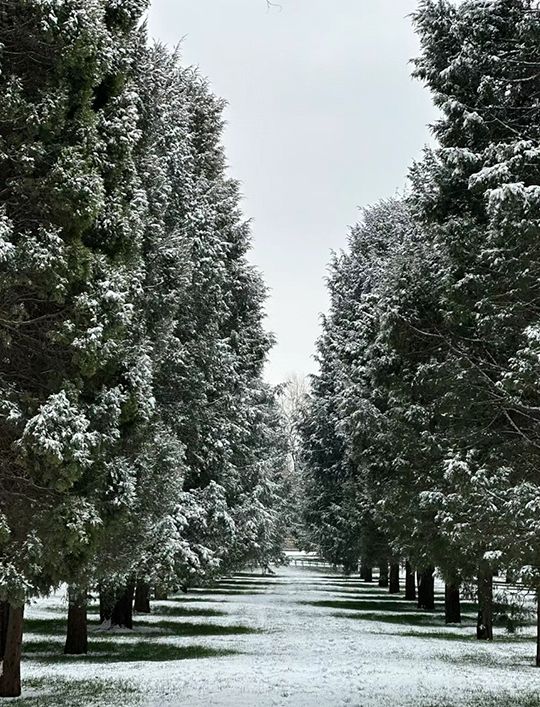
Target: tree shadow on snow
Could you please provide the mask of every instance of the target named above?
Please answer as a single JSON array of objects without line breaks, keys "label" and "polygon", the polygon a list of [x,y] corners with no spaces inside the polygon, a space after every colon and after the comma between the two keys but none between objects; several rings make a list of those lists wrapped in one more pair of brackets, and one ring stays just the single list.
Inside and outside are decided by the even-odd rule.
[{"label": "tree shadow on snow", "polygon": [[[469,629],[474,628],[473,621],[469,624],[460,624],[448,625],[448,631],[417,631],[413,630],[404,632],[387,634],[398,637],[408,637],[446,641],[461,641],[470,642],[479,645],[483,645],[490,646],[490,642],[483,643],[477,640],[475,632]],[[501,643],[516,644],[529,643],[534,644],[535,638],[529,635],[523,634],[505,634],[495,634],[493,643]]]},{"label": "tree shadow on snow", "polygon": [[24,622],[24,629],[25,633],[44,635],[65,635],[67,623],[67,619],[61,619],[54,617],[49,618],[26,618]]},{"label": "tree shadow on snow", "polygon": [[192,600],[199,595],[204,596],[205,600],[214,595],[236,596],[260,594],[267,593],[263,590],[260,591],[248,589],[222,588],[217,587],[215,588],[198,588],[190,590],[191,597],[186,597],[186,600],[190,598]]},{"label": "tree shadow on snow", "polygon": [[61,651],[62,647],[59,642],[41,641],[27,641],[23,647],[23,657],[39,663],[48,664],[83,663],[145,662],[172,661],[220,657],[234,654],[238,651],[211,648],[204,646],[176,646],[169,643],[162,643],[155,641],[116,642],[112,640],[101,639],[91,641],[89,645],[89,654],[81,656],[74,656],[64,655]]},{"label": "tree shadow on snow", "polygon": [[410,619],[417,615],[420,617],[431,617],[435,618],[441,616],[435,612],[429,612],[418,610],[414,603],[398,599],[394,597],[386,599],[370,598],[353,599],[345,598],[341,599],[308,601],[301,603],[317,607],[339,609],[362,612],[362,613],[351,615],[358,618],[363,618],[367,616],[366,612],[392,612],[391,614],[381,613],[380,616],[387,616],[391,619],[395,616],[402,616]]},{"label": "tree shadow on snow", "polygon": [[[400,595],[390,595],[387,590],[374,587],[362,588],[339,586],[326,586],[324,587],[314,587],[313,590],[323,593],[332,593],[338,597],[350,598],[351,597],[356,597],[361,601],[364,597],[369,600],[394,601]],[[407,602],[413,606],[415,602]],[[406,600],[401,599],[405,604]]]},{"label": "tree shadow on snow", "polygon": [[[213,617],[226,616],[228,612],[216,609],[193,607],[185,607],[173,605],[158,604],[155,612],[151,612],[151,615],[157,615],[187,617]],[[139,617],[144,615],[138,614]],[[137,618],[136,623],[140,620]]]},{"label": "tree shadow on snow", "polygon": [[163,620],[151,621],[137,620],[134,632],[136,636],[136,627],[144,628],[146,636],[154,630],[158,634],[163,634],[164,631],[175,636],[218,636],[243,635],[261,633],[260,629],[257,629],[242,625],[219,625],[208,623],[198,623],[182,622]]},{"label": "tree shadow on snow", "polygon": [[[418,613],[412,612],[396,613],[398,612],[388,614],[373,612],[366,612],[362,611],[357,613],[336,613],[331,615],[340,618],[345,618],[360,621],[376,622],[401,625],[419,626],[440,627],[446,626],[444,616],[445,615],[428,612]],[[475,622],[472,618],[464,617],[460,625],[456,624],[452,626],[466,628],[476,626]],[[426,638],[434,634],[431,633],[425,633]],[[394,635],[404,635],[402,632]]]}]

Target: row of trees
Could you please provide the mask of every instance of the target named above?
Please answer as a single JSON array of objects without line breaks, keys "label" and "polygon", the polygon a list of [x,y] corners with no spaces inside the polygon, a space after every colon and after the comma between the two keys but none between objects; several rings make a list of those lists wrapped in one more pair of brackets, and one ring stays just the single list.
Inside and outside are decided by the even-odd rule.
[{"label": "row of trees", "polygon": [[320,370],[314,381],[302,424],[306,497],[304,516],[308,536],[330,560],[351,570],[360,560],[367,579],[373,565],[381,567],[383,578],[391,566],[391,592],[399,588],[399,561],[407,561],[408,595],[413,598],[412,568],[419,570],[419,606],[433,608],[433,575],[436,567],[447,584],[447,622],[459,620],[459,588],[466,583],[476,583],[479,606],[477,638],[493,638],[493,575],[503,567],[540,595],[540,8],[531,0],[466,0],[457,6],[445,0],[425,0],[413,19],[423,48],[414,72],[429,88],[442,115],[433,129],[438,142],[412,169],[407,197],[386,201],[364,211],[362,222],[351,230],[347,251],[332,260],[329,279],[331,305],[318,346]]},{"label": "row of trees", "polygon": [[238,184],[228,178],[221,141],[223,105],[194,70],[181,68],[176,54],[148,43],[143,22],[146,0],[6,0],[0,10],[0,430],[0,696],[18,696],[24,603],[66,582],[69,587],[67,652],[86,652],[86,602],[90,592],[99,592],[102,620],[131,627],[134,592],[138,609],[148,610],[150,596],[189,587],[247,562],[263,564],[280,556],[284,524],[286,438],[273,391],[262,382],[261,371],[272,340],[262,327],[265,286],[246,258],[251,236],[240,212]]}]

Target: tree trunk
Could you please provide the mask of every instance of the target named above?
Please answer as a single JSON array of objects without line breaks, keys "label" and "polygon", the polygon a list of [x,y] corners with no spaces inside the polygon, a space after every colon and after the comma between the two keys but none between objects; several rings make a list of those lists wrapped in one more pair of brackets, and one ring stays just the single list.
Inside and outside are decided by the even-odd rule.
[{"label": "tree trunk", "polygon": [[357,572],[357,564],[349,561],[343,564],[343,574],[347,577],[351,576],[356,570]]},{"label": "tree trunk", "polygon": [[434,593],[434,567],[429,567],[418,574],[418,608],[433,611],[435,608]]},{"label": "tree trunk", "polygon": [[540,669],[540,587],[538,587],[536,591],[536,667]]},{"label": "tree trunk", "polygon": [[368,564],[361,563],[360,573],[361,579],[367,582],[372,582],[373,580],[372,569]]},{"label": "tree trunk", "polygon": [[400,564],[395,562],[390,565],[389,594],[398,594],[400,591],[400,579],[399,575],[400,571]]},{"label": "tree trunk", "polygon": [[137,583],[135,592],[134,609],[137,613],[151,613],[150,602],[150,588],[148,584],[140,581]]},{"label": "tree trunk", "polygon": [[378,587],[388,587],[389,583],[388,563],[384,562],[379,566],[379,576]]},{"label": "tree trunk", "polygon": [[4,655],[5,649],[7,632],[9,617],[9,603],[5,601],[0,601],[0,660],[2,660]]},{"label": "tree trunk", "polygon": [[458,582],[445,583],[445,623],[450,624],[461,623],[460,587]]},{"label": "tree trunk", "polygon": [[111,620],[113,608],[115,603],[114,593],[111,588],[100,586],[99,589],[99,599],[100,621],[102,623]]},{"label": "tree trunk", "polygon": [[23,622],[24,606],[19,607],[8,603],[7,609],[3,609],[4,621],[7,613],[7,626],[3,646],[2,667],[0,677],[0,697],[17,697],[21,695],[21,683],[20,668],[22,648]]},{"label": "tree trunk", "polygon": [[416,589],[415,574],[409,562],[410,561],[406,561],[405,568],[405,597],[407,600],[416,601]]},{"label": "tree trunk", "polygon": [[111,626],[120,626],[129,629],[133,629],[133,608],[134,586],[132,582],[129,582],[124,588],[122,594],[118,597],[111,614]]},{"label": "tree trunk", "polygon": [[493,576],[492,572],[489,568],[481,567],[478,573],[478,602],[479,608],[477,622],[477,640],[493,640]]},{"label": "tree trunk", "polygon": [[68,591],[69,600],[67,626],[67,633],[64,651],[65,655],[86,655],[88,651],[87,619],[87,600],[86,589],[82,589],[77,587],[70,587]]}]

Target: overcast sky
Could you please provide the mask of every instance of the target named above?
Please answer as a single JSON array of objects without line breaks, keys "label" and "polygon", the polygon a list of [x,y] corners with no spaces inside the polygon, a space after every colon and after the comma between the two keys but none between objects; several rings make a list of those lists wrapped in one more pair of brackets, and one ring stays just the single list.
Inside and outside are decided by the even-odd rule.
[{"label": "overcast sky", "polygon": [[319,316],[328,307],[324,281],[331,250],[344,247],[349,226],[358,219],[358,208],[403,190],[408,167],[430,137],[427,126],[435,117],[428,92],[410,77],[409,60],[419,52],[409,16],[416,6],[415,0],[280,0],[281,10],[267,10],[265,0],[153,0],[148,22],[152,36],[172,46],[181,42],[184,63],[198,65],[216,93],[228,100],[225,143],[232,176],[242,181],[245,215],[253,219],[254,249],[251,257],[263,273],[270,290],[267,325],[278,338],[267,368],[267,379],[276,384],[292,373],[303,374],[315,372],[314,344],[319,332]]}]

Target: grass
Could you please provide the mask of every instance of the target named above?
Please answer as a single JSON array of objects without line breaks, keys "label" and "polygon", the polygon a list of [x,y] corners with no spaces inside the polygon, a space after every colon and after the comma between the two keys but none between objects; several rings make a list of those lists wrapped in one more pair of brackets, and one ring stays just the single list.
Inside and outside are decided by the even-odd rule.
[{"label": "grass", "polygon": [[[373,612],[363,612],[361,613],[337,613],[333,614],[334,617],[373,622],[377,622],[402,625],[419,626],[430,626],[437,627],[446,625],[443,616],[430,613],[415,613],[411,612],[386,614]],[[461,626],[472,626],[476,624],[472,620],[462,622]]]},{"label": "grass", "polygon": [[[434,631],[424,632],[411,630],[397,634],[393,633],[387,635],[433,639],[453,641],[470,641],[478,645],[490,645],[492,642],[482,642],[477,640],[475,632],[469,632],[472,626],[462,625],[464,629],[470,629],[462,633],[440,631]],[[535,638],[529,635],[511,634],[494,635],[494,643],[504,643],[508,644],[523,643],[534,643]],[[451,627],[455,632],[457,624]]]},{"label": "grass", "polygon": [[[144,634],[138,634],[136,630],[121,634],[124,640],[117,642],[117,633],[109,632],[98,633],[91,631],[99,626],[99,622],[89,623],[89,654],[85,656],[66,656],[62,653],[66,626],[65,621],[53,617],[49,619],[28,619],[26,623],[27,637],[23,645],[23,656],[44,663],[61,663],[75,660],[85,662],[119,662],[179,660],[227,655],[232,652],[198,646],[178,646],[153,640],[157,637],[169,636],[178,637],[197,637],[243,635],[260,633],[260,630],[243,625],[225,625],[171,620],[166,618],[149,621],[138,618],[134,626],[144,628]],[[49,639],[39,638],[47,635]]]},{"label": "grass", "polygon": [[366,599],[354,599],[316,600],[306,603],[313,606],[319,606],[329,608],[341,608],[350,610],[367,611],[371,610],[376,611],[385,611],[408,612],[413,613],[417,610],[415,606],[409,603],[395,599],[372,599],[371,597]]},{"label": "grass", "polygon": [[510,693],[490,693],[482,692],[481,696],[471,694],[467,697],[461,696],[458,701],[449,701],[446,699],[433,697],[428,700],[424,699],[418,701],[418,707],[540,707],[540,697],[535,693],[531,692],[517,696]]},{"label": "grass", "polygon": [[25,618],[24,625],[24,632],[26,633],[42,635],[52,635],[56,634],[61,635],[65,635],[67,620],[66,618],[62,619],[54,617],[49,619],[41,618]]},{"label": "grass", "polygon": [[534,693],[529,693],[531,694],[519,697],[511,695],[501,696],[495,696],[487,701],[483,700],[483,701],[478,700],[468,707],[540,707],[540,697]]},{"label": "grass", "polygon": [[[185,607],[173,605],[159,605],[156,610],[151,612],[152,614],[169,616],[190,617],[217,617],[226,615],[227,612],[216,609],[194,607]],[[139,622],[139,617],[144,615],[138,615],[135,621],[137,625]]]},{"label": "grass", "polygon": [[382,598],[396,595],[390,595],[382,589],[375,587],[359,587],[329,584],[322,587],[317,586],[312,588],[315,591],[326,593],[331,593],[335,594],[338,593],[348,596],[356,595],[359,596],[380,597]]},{"label": "grass", "polygon": [[[118,640],[118,634],[114,632],[95,632],[99,625],[97,614],[90,614],[89,653],[85,656],[64,656],[63,649],[66,627],[66,618],[59,618],[53,609],[51,618],[28,618],[25,623],[26,636],[23,646],[23,658],[47,665],[72,663],[76,661],[88,664],[96,663],[173,661],[226,656],[237,652],[197,645],[176,645],[165,640],[170,637],[200,637],[242,635],[260,633],[259,629],[237,624],[227,625],[175,620],[175,617],[224,616],[226,612],[204,607],[169,605],[154,608],[159,611],[151,621],[140,616],[135,618],[135,631],[122,633],[122,640]],[[137,627],[143,629],[145,633],[137,633]],[[35,704],[27,701],[21,704]],[[75,694],[73,704],[77,704]],[[47,705],[56,703],[47,701]]]},{"label": "grass", "polygon": [[229,586],[245,586],[249,587],[258,586],[274,586],[278,583],[275,581],[271,581],[264,578],[256,579],[250,579],[241,578],[237,579],[223,579],[218,581],[212,585],[206,585],[211,587],[213,586],[217,587],[226,585]]},{"label": "grass", "polygon": [[514,668],[524,668],[529,667],[533,668],[533,662],[531,658],[526,656],[516,656],[512,657],[508,656],[494,655],[486,651],[476,650],[475,652],[467,653],[462,653],[456,656],[450,656],[446,654],[434,654],[436,659],[455,665],[468,665],[477,667],[503,669]]},{"label": "grass", "polygon": [[[263,591],[259,591],[244,589],[211,588],[197,588],[199,589],[191,590],[193,594],[200,595],[230,595],[228,596],[244,595],[263,594]],[[195,598],[191,597],[192,601]]]},{"label": "grass", "polygon": [[172,661],[218,657],[234,654],[236,651],[209,648],[205,646],[194,645],[190,646],[177,646],[172,644],[149,640],[141,640],[118,643],[112,639],[101,639],[93,640],[88,647],[90,651],[87,655],[79,656],[67,656],[62,653],[62,644],[57,641],[37,640],[25,642],[23,651],[24,657],[49,665],[75,662],[87,664],[92,663],[149,662]]},{"label": "grass", "polygon": [[260,572],[256,573],[252,572],[248,573],[249,572],[240,572],[232,576],[227,579],[234,579],[238,578],[243,580],[244,579],[248,580],[251,579],[257,580],[258,579],[267,579],[269,575],[265,575]]},{"label": "grass", "polygon": [[[258,632],[257,630],[241,625],[233,625],[223,626],[214,624],[183,622],[165,619],[147,620],[140,615],[134,619],[134,633],[136,634],[137,627],[154,628],[172,632],[178,635],[226,635]],[[65,635],[66,627],[66,620],[54,618],[49,619],[42,618],[38,619],[26,619],[25,624],[25,633],[40,635]],[[226,613],[208,609],[191,611],[187,609],[172,607],[170,611],[160,611],[160,614],[171,617],[211,617],[222,616]],[[88,626],[90,632],[95,631],[101,624],[90,614]]]},{"label": "grass", "polygon": [[[340,595],[346,597],[332,600],[320,600],[300,603],[318,607],[339,609],[344,611],[331,615],[340,618],[346,618],[354,620],[413,626],[440,627],[446,626],[443,613],[418,610],[413,602],[396,599],[392,594],[385,597],[376,597],[369,595],[363,599],[360,593],[357,598],[351,599],[346,595]],[[461,601],[462,623],[454,625],[456,629],[462,628],[466,629],[476,625],[476,616],[477,606],[474,602]],[[468,640],[468,638],[446,632],[418,632],[410,631],[398,635],[432,638],[438,638],[446,640]],[[527,636],[508,633],[504,636],[497,636],[495,640],[510,642],[526,642],[532,639]],[[470,640],[476,640],[476,636],[472,636]],[[494,624],[504,626],[501,622]]]},{"label": "grass", "polygon": [[89,707],[95,705],[137,705],[141,701],[139,691],[126,681],[110,679],[104,680],[95,679],[91,680],[68,680],[51,676],[40,678],[25,679],[24,692],[26,696],[8,701],[17,707],[80,707]]},{"label": "grass", "polygon": [[[425,624],[433,623],[437,624],[444,623],[444,614],[437,612],[418,610],[414,604],[393,598],[383,599],[357,599],[342,598],[333,600],[317,600],[300,603],[317,607],[339,609],[359,613],[349,615],[353,618],[368,620],[378,620],[398,623]],[[466,615],[462,617],[465,623],[473,620]],[[342,614],[335,614],[335,616],[342,616]]]},{"label": "grass", "polygon": [[263,586],[249,585],[237,587],[231,584],[231,586],[219,585],[214,588],[211,588],[206,591],[212,594],[214,593],[219,594],[230,594],[234,595],[237,594],[242,595],[263,594],[275,587],[270,586],[270,587]]},{"label": "grass", "polygon": [[260,633],[260,630],[242,625],[219,625],[207,623],[201,623],[181,622],[164,620],[154,621],[145,621],[137,620],[135,626],[145,627],[145,635],[152,635],[150,630],[155,629],[156,634],[163,634],[164,631],[177,636],[217,636],[242,635]]},{"label": "grass", "polygon": [[199,602],[226,603],[226,599],[215,599],[211,597],[202,594],[199,596],[192,596],[172,597],[167,601],[171,602],[175,602],[180,604],[193,602],[195,603]]},{"label": "grass", "polygon": [[[527,694],[517,696],[509,693],[505,694],[498,693],[496,694],[483,693],[481,697],[471,695],[467,702],[451,703],[446,702],[440,703],[440,707],[540,707],[540,696],[532,692]],[[435,703],[432,707],[439,707],[439,704]]]}]

